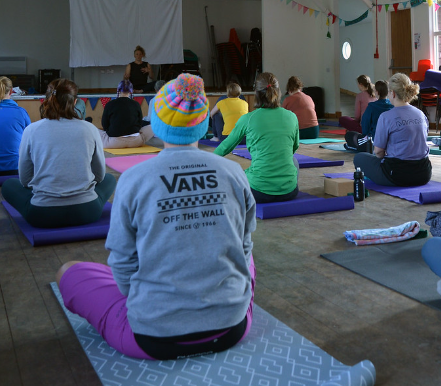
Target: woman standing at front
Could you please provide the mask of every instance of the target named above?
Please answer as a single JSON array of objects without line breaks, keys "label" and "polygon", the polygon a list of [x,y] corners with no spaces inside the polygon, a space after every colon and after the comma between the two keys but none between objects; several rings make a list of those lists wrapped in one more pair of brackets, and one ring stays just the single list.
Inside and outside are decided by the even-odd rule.
[{"label": "woman standing at front", "polygon": [[[138,45],[134,51],[134,56],[135,60],[127,65],[125,70],[124,79],[130,81],[133,85],[135,93],[142,93],[153,92],[155,83],[154,79],[154,75],[151,66],[148,62],[143,61],[143,59],[146,55],[144,48]],[[152,81],[148,82],[149,77]]]},{"label": "woman standing at front", "polygon": [[219,155],[223,156],[229,153],[241,142],[242,138],[246,136],[247,147],[251,155],[252,159],[250,167],[245,170],[253,194],[257,203],[288,201],[294,199],[298,193],[298,162],[293,156],[299,145],[299,125],[296,115],[280,106],[281,95],[278,81],[272,73],[260,73],[256,80],[255,103],[255,110],[239,118],[233,130],[223,142],[218,146],[214,152]]},{"label": "woman standing at front", "polygon": [[425,185],[430,181],[432,168],[429,158],[429,148],[426,142],[428,131],[428,120],[422,111],[410,105],[410,101],[415,98],[419,91],[419,86],[412,83],[406,75],[398,73],[391,77],[389,84],[389,98],[394,108],[381,114],[378,120],[374,144],[374,154],[364,153],[357,153],[354,158],[354,167],[360,167],[366,176],[379,185],[392,186],[414,186]]}]

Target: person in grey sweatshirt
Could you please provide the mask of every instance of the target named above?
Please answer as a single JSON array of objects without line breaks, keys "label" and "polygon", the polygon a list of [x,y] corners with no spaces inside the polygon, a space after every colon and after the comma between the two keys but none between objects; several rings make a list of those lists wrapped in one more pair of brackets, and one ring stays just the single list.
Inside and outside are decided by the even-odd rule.
[{"label": "person in grey sweatshirt", "polygon": [[206,133],[209,117],[208,103],[201,78],[183,73],[176,79],[166,84],[156,96],[153,108],[152,125],[153,131],[165,144],[158,156],[132,167],[121,175],[116,189],[106,247],[110,252],[107,265],[89,262],[70,262],[62,266],[56,275],[66,308],[86,318],[112,347],[126,355],[139,358],[165,360],[203,355],[228,349],[244,338],[251,327],[255,272],[253,260],[251,235],[256,225],[255,215],[256,205],[245,174],[238,163],[198,149],[198,141]]},{"label": "person in grey sweatshirt", "polygon": [[106,174],[106,168],[102,142],[94,125],[81,119],[75,110],[78,88],[74,82],[66,79],[58,79],[51,82],[48,86],[46,98],[41,107],[42,119],[29,125],[23,134],[19,149],[19,179],[9,179],[2,185],[2,194],[5,200],[15,208],[29,224],[35,227],[52,228],[82,225],[100,220],[104,205],[115,190],[116,180],[111,174]]}]

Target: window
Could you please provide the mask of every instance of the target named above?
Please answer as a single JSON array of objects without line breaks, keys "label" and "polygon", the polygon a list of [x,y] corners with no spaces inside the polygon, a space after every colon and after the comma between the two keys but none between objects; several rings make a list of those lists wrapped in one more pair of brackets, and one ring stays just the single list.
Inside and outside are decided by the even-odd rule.
[{"label": "window", "polygon": [[433,32],[435,40],[435,57],[436,63],[435,61],[434,69],[441,65],[441,8],[439,8],[438,11],[434,12],[434,17]]},{"label": "window", "polygon": [[343,44],[342,49],[342,54],[345,60],[349,60],[349,59],[351,56],[351,45],[349,41],[345,41]]}]

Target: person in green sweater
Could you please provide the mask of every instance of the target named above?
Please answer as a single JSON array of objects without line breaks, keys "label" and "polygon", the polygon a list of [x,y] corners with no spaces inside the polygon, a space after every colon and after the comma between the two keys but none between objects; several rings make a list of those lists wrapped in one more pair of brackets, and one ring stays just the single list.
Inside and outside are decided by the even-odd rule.
[{"label": "person in green sweater", "polygon": [[228,154],[241,142],[242,138],[246,136],[247,146],[252,158],[250,167],[245,170],[252,192],[257,203],[262,203],[288,201],[294,199],[298,193],[298,162],[293,156],[299,145],[299,125],[296,115],[280,106],[281,94],[278,81],[272,73],[265,72],[259,75],[256,80],[255,102],[254,104],[255,110],[240,117],[234,128],[227,138],[216,148],[215,153],[221,156]]}]

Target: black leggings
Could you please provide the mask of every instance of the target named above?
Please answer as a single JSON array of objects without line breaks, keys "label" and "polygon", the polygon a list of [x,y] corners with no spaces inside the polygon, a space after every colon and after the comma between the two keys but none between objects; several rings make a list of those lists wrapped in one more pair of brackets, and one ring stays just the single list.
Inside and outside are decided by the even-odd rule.
[{"label": "black leggings", "polygon": [[226,350],[232,347],[238,343],[245,333],[247,325],[247,316],[238,324],[230,328],[216,331],[210,331],[199,333],[189,334],[182,336],[176,336],[164,338],[153,337],[134,333],[135,339],[140,348],[148,355],[158,360],[164,360],[177,359],[196,356],[205,355]]},{"label": "black leggings", "polygon": [[103,207],[114,191],[116,184],[115,178],[110,174],[106,174],[102,182],[95,185],[95,191],[98,196],[95,200],[81,204],[62,206],[35,206],[30,203],[33,195],[32,190],[28,188],[24,188],[18,179],[10,179],[4,182],[2,188],[2,194],[5,200],[17,210],[29,224],[35,227],[46,228],[51,228],[73,226],[78,226],[98,221],[102,214]]}]

